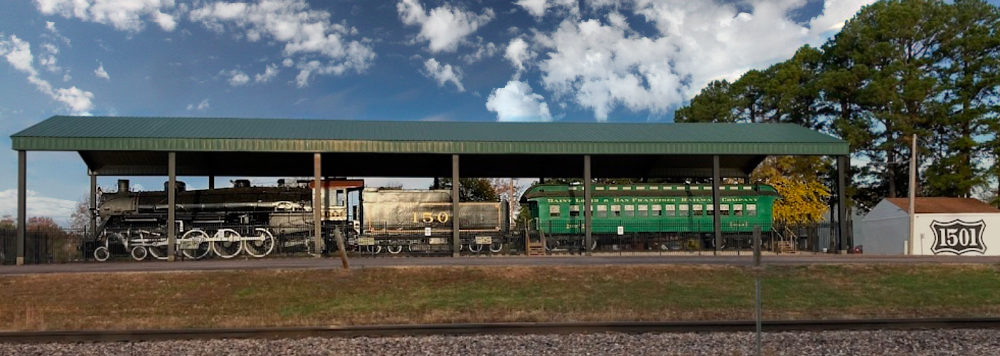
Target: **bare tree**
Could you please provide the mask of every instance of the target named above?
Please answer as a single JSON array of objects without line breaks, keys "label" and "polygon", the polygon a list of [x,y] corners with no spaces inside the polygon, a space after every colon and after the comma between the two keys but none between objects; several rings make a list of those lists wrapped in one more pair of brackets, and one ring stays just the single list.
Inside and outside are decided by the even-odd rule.
[{"label": "bare tree", "polygon": [[509,202],[508,207],[508,217],[512,223],[514,222],[520,209],[520,196],[527,187],[526,185],[519,183],[517,179],[511,178],[491,178],[489,181],[497,195],[501,200],[506,200]]},{"label": "bare tree", "polygon": [[70,217],[70,229],[74,231],[83,231],[89,227],[91,213],[89,209],[90,199],[85,195],[78,201],[76,206]]}]

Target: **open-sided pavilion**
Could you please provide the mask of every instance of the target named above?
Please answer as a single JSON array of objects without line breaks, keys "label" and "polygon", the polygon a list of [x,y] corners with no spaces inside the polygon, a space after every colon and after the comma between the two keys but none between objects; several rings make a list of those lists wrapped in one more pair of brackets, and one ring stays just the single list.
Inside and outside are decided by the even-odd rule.
[{"label": "open-sided pavilion", "polygon": [[[792,124],[664,123],[527,123],[370,121],[282,119],[108,117],[54,116],[11,136],[12,148],[18,152],[17,262],[23,264],[26,222],[26,164],[28,151],[77,151],[89,169],[92,198],[96,191],[96,176],[168,176],[168,254],[173,260],[174,223],[174,186],[177,176],[312,176],[316,179],[338,176],[451,177],[456,183],[460,177],[583,177],[585,196],[585,246],[591,246],[591,214],[590,183],[593,178],[712,178],[714,211],[719,211],[718,186],[722,178],[745,178],[769,155],[831,156],[837,158],[837,202],[844,202],[845,174],[850,156],[846,141]],[[838,218],[838,249],[845,249],[846,220]],[[453,219],[453,252],[459,253],[458,219]],[[721,239],[720,219],[716,213],[713,227],[717,241]],[[452,184],[453,210],[458,208],[458,184]],[[838,217],[846,216],[845,204],[838,204]],[[315,218],[316,235],[318,239],[321,219]]]}]

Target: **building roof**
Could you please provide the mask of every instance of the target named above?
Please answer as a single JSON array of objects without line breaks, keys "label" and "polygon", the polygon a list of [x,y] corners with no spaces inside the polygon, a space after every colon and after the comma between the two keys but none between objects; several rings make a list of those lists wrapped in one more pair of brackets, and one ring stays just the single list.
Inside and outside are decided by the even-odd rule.
[{"label": "building roof", "polygon": [[461,155],[461,174],[465,177],[582,177],[582,155],[592,155],[593,177],[711,177],[712,158],[705,156],[720,155],[721,174],[725,177],[747,176],[767,155],[847,155],[849,151],[845,141],[793,124],[669,123],[531,123],[368,121],[290,119],[119,117],[54,116],[11,136],[12,149],[30,151],[77,151],[96,175],[165,175],[167,152],[177,152],[177,175],[222,175],[245,176],[312,175],[312,153],[322,153],[324,163],[323,174],[330,176],[365,176],[436,177],[451,176],[451,154]]},{"label": "building roof", "polygon": [[[920,214],[951,213],[1000,213],[1000,209],[991,206],[979,200],[971,198],[935,197],[917,197],[915,200],[915,213]],[[909,198],[887,198],[885,199],[904,211],[908,211],[909,207]]]},{"label": "building roof", "polygon": [[515,153],[538,154],[781,154],[840,155],[848,153],[846,142],[827,135],[792,124],[736,124],[714,123],[664,124],[638,123],[514,123],[480,122],[360,121],[340,120],[208,118],[96,117],[54,116],[11,136],[14,150],[46,150],[69,151],[93,150],[152,151],[256,151],[279,152],[372,152],[503,154]]}]

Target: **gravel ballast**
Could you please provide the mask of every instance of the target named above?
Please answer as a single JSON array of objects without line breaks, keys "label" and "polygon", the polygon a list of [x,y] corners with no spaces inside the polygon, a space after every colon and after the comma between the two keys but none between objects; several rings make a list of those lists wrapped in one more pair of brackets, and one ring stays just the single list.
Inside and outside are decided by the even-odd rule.
[{"label": "gravel ballast", "polygon": [[[745,355],[754,353],[754,333],[707,333],[624,334],[614,333],[552,335],[497,335],[335,338],[207,340],[60,344],[0,344],[0,355],[258,355],[563,355],[567,354],[580,355]],[[771,355],[996,355],[1000,349],[1000,330],[961,329],[948,330],[893,331],[889,330],[764,333],[763,338],[763,354]]]}]

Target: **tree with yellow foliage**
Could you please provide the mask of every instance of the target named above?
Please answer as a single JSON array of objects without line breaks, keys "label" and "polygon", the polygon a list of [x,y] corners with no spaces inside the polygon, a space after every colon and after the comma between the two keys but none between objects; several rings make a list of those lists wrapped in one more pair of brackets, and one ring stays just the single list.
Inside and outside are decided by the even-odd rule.
[{"label": "tree with yellow foliage", "polygon": [[767,184],[774,187],[782,198],[773,205],[773,219],[776,224],[788,227],[811,226],[821,221],[828,210],[827,200],[831,194],[829,190],[821,181],[818,172],[826,171],[829,163],[818,157],[811,156],[807,157],[783,156],[779,157],[769,157],[750,175],[753,181]]}]

